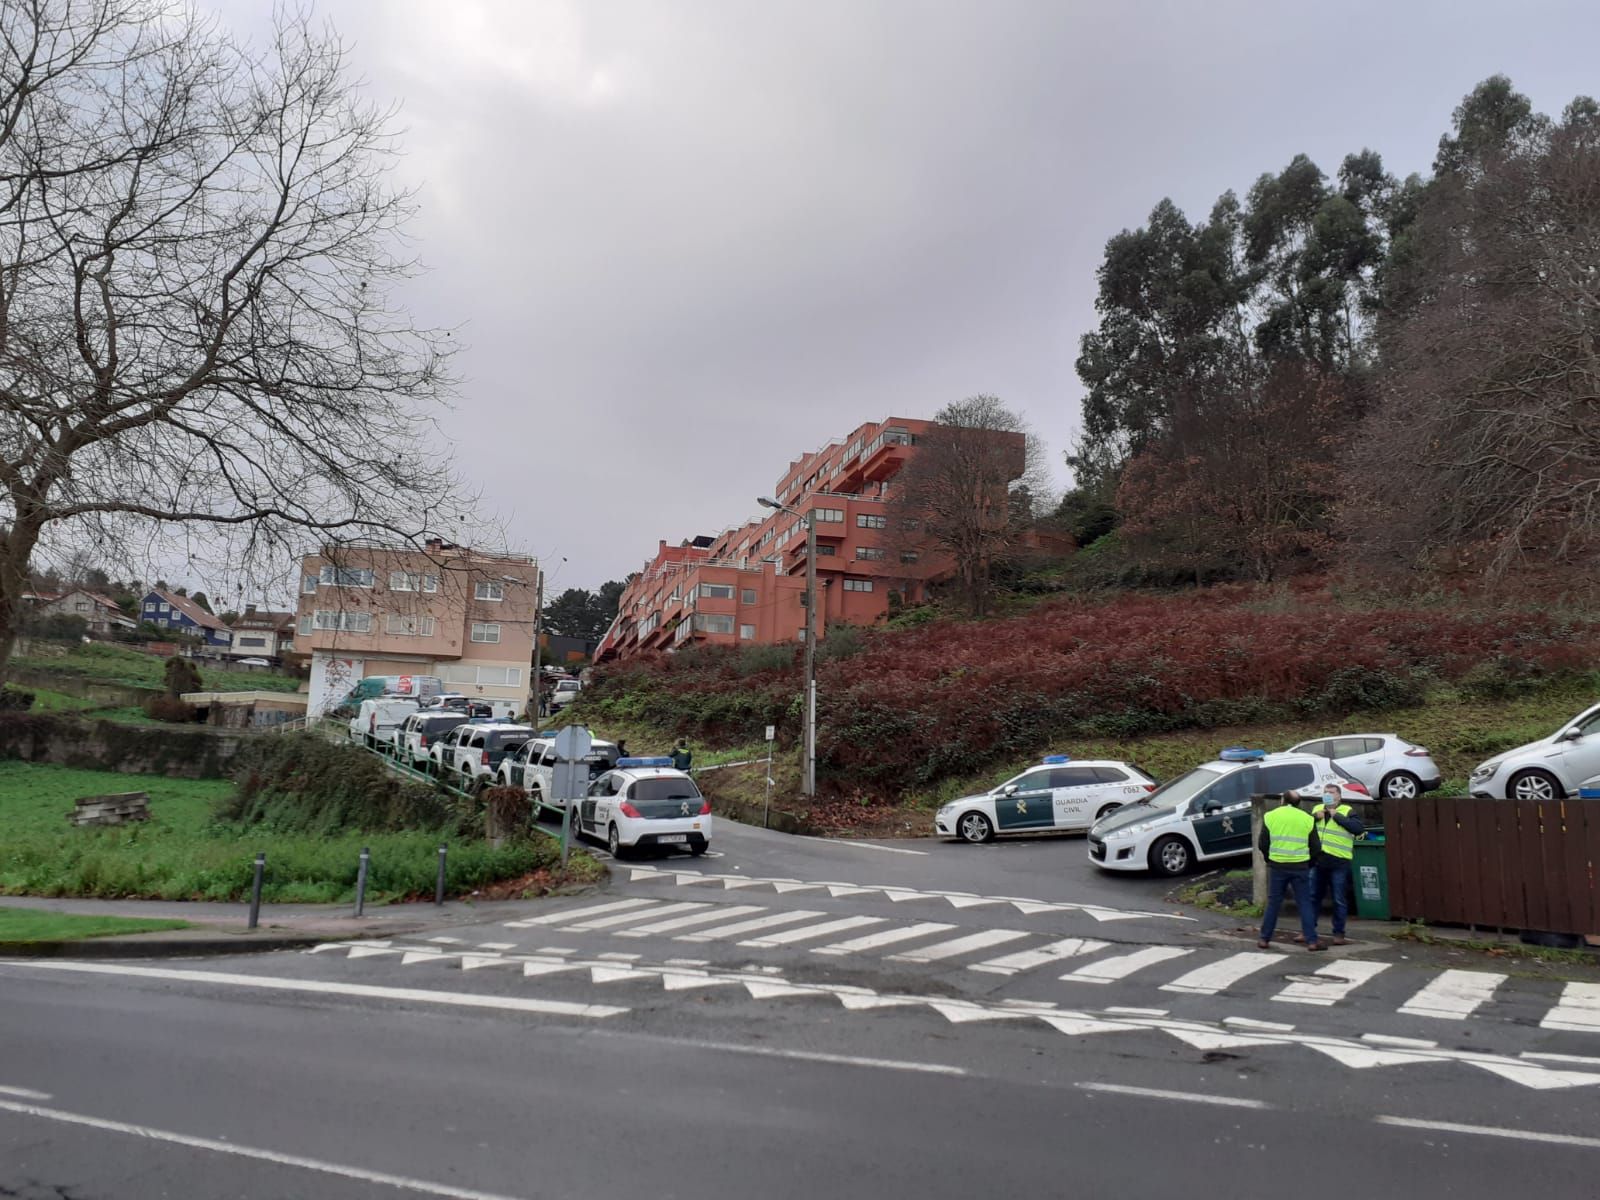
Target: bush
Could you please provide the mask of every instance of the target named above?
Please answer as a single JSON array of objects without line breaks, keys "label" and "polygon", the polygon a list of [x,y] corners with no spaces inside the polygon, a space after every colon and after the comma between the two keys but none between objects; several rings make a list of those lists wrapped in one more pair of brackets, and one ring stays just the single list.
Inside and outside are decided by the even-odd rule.
[{"label": "bush", "polygon": [[204,688],[200,668],[193,661],[177,656],[173,656],[167,660],[163,668],[163,678],[165,691],[168,696],[175,697],[187,693],[199,692]]},{"label": "bush", "polygon": [[197,717],[196,709],[188,703],[180,699],[175,695],[162,694],[149,697],[143,702],[143,710],[147,716],[155,720],[176,724],[194,722]]},{"label": "bush", "polygon": [[88,622],[86,618],[74,614],[55,613],[28,618],[24,621],[23,630],[29,637],[42,640],[81,643],[88,634]]},{"label": "bush", "polygon": [[0,711],[24,711],[32,707],[36,698],[34,692],[16,688],[7,685],[0,688]]}]

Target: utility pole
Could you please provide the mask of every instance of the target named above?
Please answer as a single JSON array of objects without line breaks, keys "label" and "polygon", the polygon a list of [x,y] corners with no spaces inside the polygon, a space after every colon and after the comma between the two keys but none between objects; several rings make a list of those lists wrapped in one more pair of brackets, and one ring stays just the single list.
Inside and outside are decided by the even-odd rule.
[{"label": "utility pole", "polygon": [[805,514],[807,530],[805,673],[805,716],[804,761],[802,794],[808,797],[815,796],[816,717],[815,643],[817,634],[817,616],[816,565],[817,535],[814,507]]},{"label": "utility pole", "polygon": [[533,687],[532,691],[535,729],[539,730],[543,722],[542,699],[542,649],[541,645],[542,623],[542,595],[543,581],[542,564],[536,564],[536,604],[533,622],[533,655],[532,659]]}]

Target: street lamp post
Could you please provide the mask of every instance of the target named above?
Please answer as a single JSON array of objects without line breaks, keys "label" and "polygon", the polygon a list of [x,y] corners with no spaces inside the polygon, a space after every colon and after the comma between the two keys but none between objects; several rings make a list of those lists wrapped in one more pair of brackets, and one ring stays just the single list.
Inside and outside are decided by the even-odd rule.
[{"label": "street lamp post", "polygon": [[816,528],[814,511],[802,513],[771,498],[759,496],[758,503],[765,507],[788,513],[804,520],[807,530],[807,548],[805,600],[806,614],[805,622],[804,747],[802,794],[808,797],[815,795],[816,729],[816,681],[815,677],[816,607]]}]

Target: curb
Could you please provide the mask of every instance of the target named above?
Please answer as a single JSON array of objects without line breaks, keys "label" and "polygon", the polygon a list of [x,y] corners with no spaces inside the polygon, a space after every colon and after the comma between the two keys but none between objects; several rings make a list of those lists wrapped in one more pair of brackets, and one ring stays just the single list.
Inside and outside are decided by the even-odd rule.
[{"label": "curb", "polygon": [[356,940],[377,934],[290,934],[259,936],[222,934],[184,939],[156,936],[134,935],[134,939],[96,938],[34,942],[0,942],[0,956],[15,958],[47,958],[66,957],[88,959],[234,955],[303,949],[332,941]]}]

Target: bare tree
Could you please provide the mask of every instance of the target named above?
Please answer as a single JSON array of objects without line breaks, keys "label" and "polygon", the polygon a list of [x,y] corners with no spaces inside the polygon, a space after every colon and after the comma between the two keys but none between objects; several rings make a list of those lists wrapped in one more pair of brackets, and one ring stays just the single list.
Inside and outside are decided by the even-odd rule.
[{"label": "bare tree", "polygon": [[397,251],[412,199],[388,180],[396,147],[389,114],[360,99],[337,39],[301,14],[281,15],[267,47],[255,52],[186,7],[153,0],[9,0],[0,12],[0,675],[11,651],[21,591],[35,550],[94,543],[109,556],[155,530],[204,528],[239,564],[256,558],[284,560],[291,542],[379,536],[418,543],[459,509],[449,468],[425,445],[434,410],[448,391],[447,335],[419,329],[390,303],[390,288],[414,269]]},{"label": "bare tree", "polygon": [[1035,504],[1049,488],[1042,447],[1022,419],[993,396],[979,395],[946,406],[935,415],[935,424],[921,435],[904,468],[894,477],[886,510],[889,521],[889,538],[897,548],[915,550],[924,561],[936,555],[951,562],[964,606],[974,615],[982,615],[989,606],[994,568],[1016,557],[1024,549],[1025,535],[1036,517]]}]

